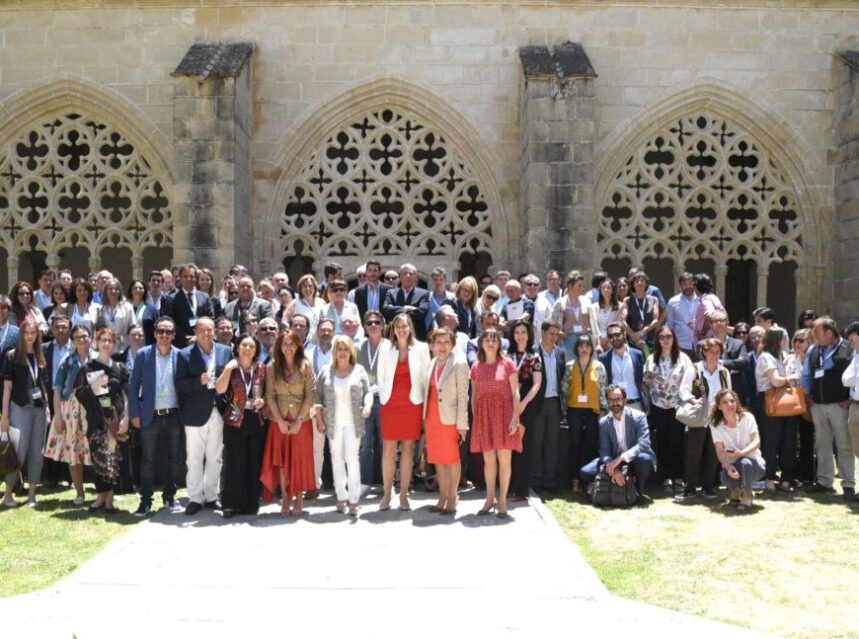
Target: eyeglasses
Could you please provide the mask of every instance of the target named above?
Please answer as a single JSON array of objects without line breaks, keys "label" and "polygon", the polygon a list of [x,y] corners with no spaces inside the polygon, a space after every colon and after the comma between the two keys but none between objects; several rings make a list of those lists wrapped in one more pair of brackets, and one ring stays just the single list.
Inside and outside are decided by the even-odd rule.
[{"label": "eyeglasses", "polygon": [[85,334],[81,335],[77,335],[74,339],[77,341],[88,341],[90,340],[90,336]]},{"label": "eyeglasses", "polygon": [[723,318],[721,319],[716,319],[712,320],[712,323],[717,324],[727,324],[728,320]]},{"label": "eyeglasses", "polygon": [[624,334],[620,333],[611,333],[613,334],[609,334],[606,336],[610,339],[615,339],[622,338]]},{"label": "eyeglasses", "polygon": [[112,345],[114,344],[114,340],[110,338],[104,338],[97,341],[101,344],[108,344]]},{"label": "eyeglasses", "polygon": [[173,329],[156,329],[155,333],[159,335],[171,335],[175,334],[176,331]]},{"label": "eyeglasses", "polygon": [[365,322],[365,326],[377,326],[381,325],[381,321],[379,320],[369,320]]}]

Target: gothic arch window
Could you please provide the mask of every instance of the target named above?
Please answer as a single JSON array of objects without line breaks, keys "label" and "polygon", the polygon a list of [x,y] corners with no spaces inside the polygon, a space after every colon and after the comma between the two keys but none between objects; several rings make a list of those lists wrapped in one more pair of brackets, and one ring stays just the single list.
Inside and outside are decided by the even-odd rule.
[{"label": "gothic arch window", "polygon": [[772,156],[751,135],[728,120],[706,113],[679,118],[650,136],[633,153],[613,177],[600,210],[598,226],[598,250],[605,266],[627,263],[644,264],[659,262],[671,264],[672,276],[688,268],[713,270],[721,292],[740,296],[727,307],[745,315],[753,305],[779,305],[791,314],[793,301],[784,301],[794,283],[780,282],[781,290],[767,281],[791,276],[802,258],[803,243],[797,194]]},{"label": "gothic arch window", "polygon": [[413,114],[394,108],[379,108],[350,120],[333,132],[306,160],[298,176],[290,185],[280,231],[280,246],[285,265],[305,269],[314,262],[319,265],[330,259],[357,264],[372,256],[392,265],[408,260],[430,269],[433,263],[471,263],[491,254],[493,245],[490,210],[475,172],[442,135]]},{"label": "gothic arch window", "polygon": [[47,264],[53,268],[72,267],[76,275],[85,275],[84,270],[104,266],[127,279],[132,276],[131,263],[136,276],[140,276],[145,266],[162,266],[170,256],[172,219],[170,203],[162,183],[155,175],[147,159],[115,128],[85,115],[72,112],[44,119],[41,123],[29,126],[0,150],[0,245],[12,264],[16,256],[24,256],[17,277],[28,278],[37,275],[33,271]]}]

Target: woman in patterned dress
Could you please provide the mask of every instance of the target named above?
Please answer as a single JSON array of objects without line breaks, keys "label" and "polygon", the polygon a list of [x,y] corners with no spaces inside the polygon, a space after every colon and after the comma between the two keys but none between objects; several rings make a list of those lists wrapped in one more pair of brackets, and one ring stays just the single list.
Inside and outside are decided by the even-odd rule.
[{"label": "woman in patterned dress", "polygon": [[511,487],[514,503],[526,500],[530,490],[530,459],[529,455],[533,431],[530,428],[542,408],[542,398],[540,391],[542,380],[542,363],[540,357],[533,349],[534,335],[531,323],[526,320],[518,320],[512,324],[509,356],[516,367],[521,401],[519,417],[523,431],[522,451],[513,456]]},{"label": "woman in patterned dress", "polygon": [[91,336],[90,329],[79,323],[71,330],[71,339],[75,349],[61,362],[53,384],[54,419],[51,425],[44,454],[48,458],[69,464],[70,475],[77,494],[73,503],[78,506],[83,505],[85,497],[83,483],[83,465],[92,466],[89,444],[86,436],[87,428],[86,413],[76,396],[76,390],[86,382],[80,372],[86,365],[90,355]]},{"label": "woman in patterned dress", "polygon": [[507,518],[507,496],[511,475],[511,465],[512,451],[522,452],[522,435],[519,420],[520,409],[519,386],[516,365],[501,352],[501,334],[494,330],[486,330],[480,337],[478,343],[478,360],[471,369],[473,425],[472,429],[471,452],[483,454],[487,496],[486,500],[478,515],[487,515],[496,505],[496,478],[499,485],[497,508],[497,517]]}]

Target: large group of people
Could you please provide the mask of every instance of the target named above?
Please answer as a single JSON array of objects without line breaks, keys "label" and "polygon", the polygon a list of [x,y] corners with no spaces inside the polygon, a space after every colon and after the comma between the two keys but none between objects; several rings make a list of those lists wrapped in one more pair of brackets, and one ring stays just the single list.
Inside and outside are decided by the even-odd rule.
[{"label": "large group of people", "polygon": [[20,469],[5,476],[4,507],[16,507],[15,485],[27,482],[27,505],[37,504],[39,482],[71,481],[77,506],[86,505],[85,479],[95,483],[89,510],[116,513],[115,494],[136,491],[141,496],[137,516],[151,514],[157,481],[163,506],[178,511],[177,486],[187,486],[186,515],[217,507],[226,517],[257,514],[261,503],[280,498],[283,515],[299,516],[328,480],[339,512],[354,516],[373,485],[380,489],[379,510],[410,510],[410,487],[417,471],[439,494],[432,513],[455,515],[461,488],[473,484],[486,492],[478,516],[508,517],[508,502],[524,501],[533,489],[551,495],[562,489],[560,478],[569,474],[572,495],[589,493],[599,472],[621,487],[633,481],[640,502],[647,503],[649,481],[681,502],[719,499],[720,484],[738,512],[750,509],[755,494],[782,491],[834,492],[836,462],[844,499],[855,501],[854,464],[859,452],[859,321],[841,331],[831,318],[804,311],[792,335],[777,323],[773,309],[757,308],[751,321],[732,324],[708,274],[681,274],[677,294],[667,300],[640,267],[615,280],[598,271],[588,284],[583,273],[549,271],[543,280],[530,272],[514,279],[509,271],[451,282],[443,268],[433,269],[426,290],[411,263],[384,273],[380,261],[371,260],[357,270],[357,286],[350,291],[339,264],[326,264],[321,281],[306,273],[292,286],[282,271],[257,283],[240,264],[218,281],[212,271],[187,263],[123,285],[106,270],[75,280],[70,272],[42,271],[36,283],[18,282],[0,300],[0,374],[3,380],[0,437],[13,437]]}]

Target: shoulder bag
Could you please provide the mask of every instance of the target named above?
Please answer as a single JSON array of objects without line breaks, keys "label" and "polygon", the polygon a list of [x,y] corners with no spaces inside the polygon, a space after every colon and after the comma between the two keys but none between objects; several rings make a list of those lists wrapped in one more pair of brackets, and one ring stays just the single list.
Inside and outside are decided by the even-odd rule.
[{"label": "shoulder bag", "polygon": [[789,386],[768,389],[765,393],[765,400],[764,407],[766,415],[772,417],[785,417],[803,415],[807,409],[803,387],[793,387]]},{"label": "shoulder bag", "polygon": [[[678,406],[676,410],[675,417],[679,422],[690,428],[702,428],[707,425],[708,417],[708,409],[707,405],[701,405],[697,399],[689,399]],[[697,384],[699,391],[702,395],[708,391],[705,388],[706,383],[700,370],[696,365],[697,373]]]},{"label": "shoulder bag", "polygon": [[0,477],[8,475],[13,473],[17,473],[20,469],[20,463],[12,439],[11,432],[0,433]]}]

